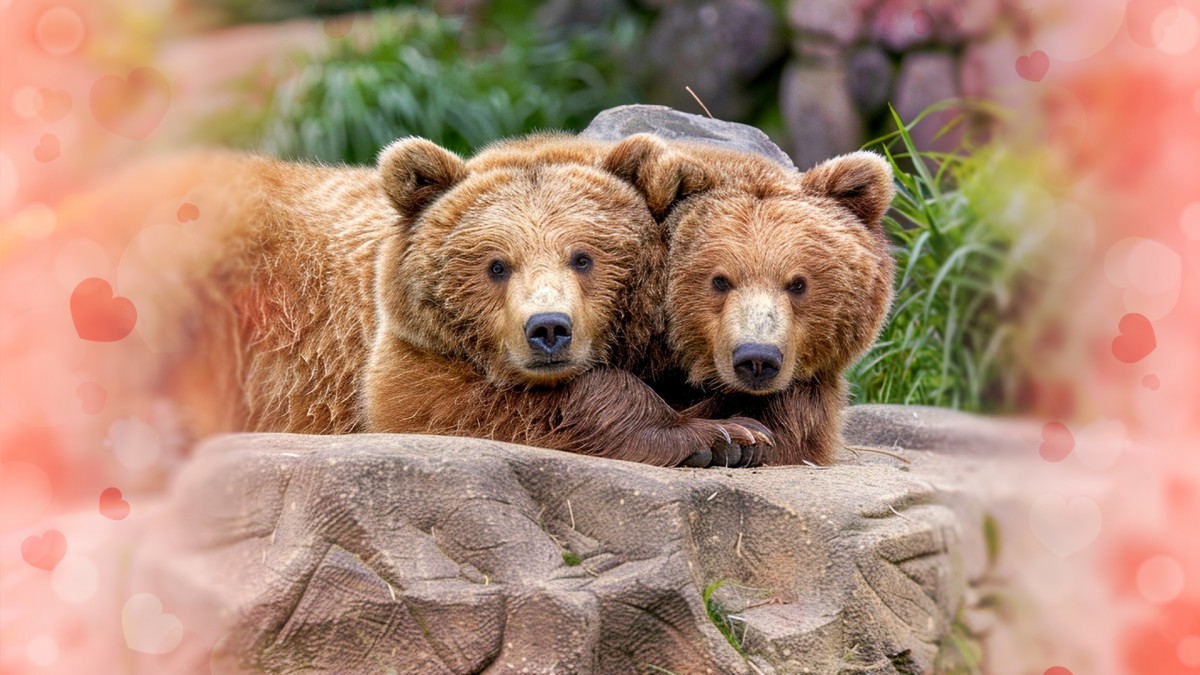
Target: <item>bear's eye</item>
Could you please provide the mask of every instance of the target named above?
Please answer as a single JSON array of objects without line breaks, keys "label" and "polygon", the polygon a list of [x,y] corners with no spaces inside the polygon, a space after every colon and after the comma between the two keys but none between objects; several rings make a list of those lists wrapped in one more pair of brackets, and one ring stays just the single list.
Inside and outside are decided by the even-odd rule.
[{"label": "bear's eye", "polygon": [[718,275],[712,279],[712,285],[714,290],[720,293],[724,293],[729,292],[732,288],[732,284],[726,277]]},{"label": "bear's eye", "polygon": [[489,270],[489,274],[494,281],[501,281],[507,278],[510,274],[510,269],[503,261],[495,260],[490,265]]},{"label": "bear's eye", "polygon": [[588,271],[592,268],[594,263],[592,257],[586,253],[580,252],[573,255],[570,261],[571,267],[577,271],[582,273]]},{"label": "bear's eye", "polygon": [[793,296],[800,296],[804,294],[807,288],[807,281],[802,277],[797,277],[788,284],[786,291]]}]

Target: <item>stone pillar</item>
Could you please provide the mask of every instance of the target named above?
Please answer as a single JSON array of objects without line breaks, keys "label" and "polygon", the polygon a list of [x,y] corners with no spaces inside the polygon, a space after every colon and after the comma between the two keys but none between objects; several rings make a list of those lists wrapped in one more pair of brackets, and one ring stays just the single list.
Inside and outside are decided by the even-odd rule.
[{"label": "stone pillar", "polygon": [[798,168],[804,170],[830,157],[858,149],[864,132],[862,118],[850,96],[845,55],[836,44],[815,41],[798,46],[799,56],[788,65],[783,74],[780,97],[780,106],[790,141],[791,154]]}]

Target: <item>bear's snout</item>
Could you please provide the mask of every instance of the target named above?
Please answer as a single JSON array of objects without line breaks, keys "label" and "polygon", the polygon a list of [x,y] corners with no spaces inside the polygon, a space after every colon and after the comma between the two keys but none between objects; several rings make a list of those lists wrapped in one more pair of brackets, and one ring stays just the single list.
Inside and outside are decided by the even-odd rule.
[{"label": "bear's snout", "polygon": [[782,353],[780,349],[773,345],[749,343],[740,345],[733,351],[733,366],[739,380],[750,389],[762,389],[778,376],[782,365]]},{"label": "bear's snout", "polygon": [[572,322],[569,316],[560,312],[534,314],[525,324],[525,332],[528,344],[534,351],[549,355],[554,355],[566,349],[571,344]]}]

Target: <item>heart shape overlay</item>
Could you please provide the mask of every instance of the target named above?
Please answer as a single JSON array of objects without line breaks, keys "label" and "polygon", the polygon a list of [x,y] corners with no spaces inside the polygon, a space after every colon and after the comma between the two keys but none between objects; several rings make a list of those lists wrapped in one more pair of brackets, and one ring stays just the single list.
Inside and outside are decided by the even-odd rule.
[{"label": "heart shape overlay", "polygon": [[148,654],[165,654],[176,648],[183,639],[183,624],[177,616],[164,612],[162,604],[158,597],[151,593],[143,592],[131,596],[123,606],[121,617],[123,633],[126,644],[131,650]]},{"label": "heart shape overlay", "polygon": [[177,211],[177,218],[180,223],[185,223],[199,218],[200,214],[199,208],[195,205],[190,203],[183,203]]},{"label": "heart shape overlay", "polygon": [[1156,347],[1156,339],[1153,326],[1147,317],[1141,314],[1130,313],[1123,316],[1119,322],[1118,328],[1120,333],[1112,342],[1112,352],[1117,359],[1125,363],[1134,363],[1141,360],[1153,352]]},{"label": "heart shape overlay", "polygon": [[60,531],[54,530],[49,530],[40,536],[30,536],[23,541],[21,549],[23,559],[32,566],[48,571],[52,571],[64,557],[67,547],[67,542],[64,535]]},{"label": "heart shape overlay", "polygon": [[73,322],[79,337],[86,340],[100,342],[109,342],[121,340],[133,330],[137,316],[136,308],[129,299],[122,297],[114,297],[111,285],[103,279],[92,277],[81,282],[71,294],[70,305]]},{"label": "heart shape overlay", "polygon": [[91,89],[89,100],[93,116],[102,127],[115,134],[136,141],[144,140],[151,134],[165,115],[170,103],[171,95],[169,82],[161,72],[153,68],[141,67],[130,72],[126,79],[116,75],[107,75],[96,80]]},{"label": "heart shape overlay", "polygon": [[38,145],[34,149],[33,154],[35,159],[42,163],[46,163],[56,160],[60,155],[60,143],[58,137],[53,134],[43,134]]},{"label": "heart shape overlay", "polygon": [[1084,497],[1077,497],[1070,500],[1058,495],[1044,495],[1033,502],[1030,513],[1030,523],[1034,535],[1044,546],[1057,556],[1064,558],[1088,546],[1099,535],[1102,524],[1102,516],[1099,506],[1091,499]]},{"label": "heart shape overlay", "polygon": [[1032,82],[1040,82],[1048,72],[1050,63],[1047,54],[1041,50],[1037,50],[1027,56],[1023,55],[1018,57],[1016,61],[1016,72],[1022,78]]},{"label": "heart shape overlay", "polygon": [[1044,425],[1042,431],[1042,443],[1039,450],[1041,458],[1049,462],[1058,462],[1066,458],[1075,447],[1075,440],[1069,428],[1061,422],[1051,422]]},{"label": "heart shape overlay", "polygon": [[121,490],[115,487],[109,487],[102,492],[99,499],[99,509],[101,514],[110,519],[115,520],[121,520],[128,516],[130,509],[130,505],[123,497]]}]

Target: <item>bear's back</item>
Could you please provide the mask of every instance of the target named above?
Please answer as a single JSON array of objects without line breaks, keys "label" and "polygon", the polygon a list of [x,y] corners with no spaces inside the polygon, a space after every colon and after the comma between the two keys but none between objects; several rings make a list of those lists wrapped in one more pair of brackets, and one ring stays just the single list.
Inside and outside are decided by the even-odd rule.
[{"label": "bear's back", "polygon": [[177,261],[183,284],[143,290],[138,307],[157,312],[164,327],[186,327],[187,347],[168,361],[161,388],[182,404],[195,434],[229,431],[264,431],[306,433],[349,433],[361,427],[356,394],[375,326],[373,285],[375,254],[380,240],[396,225],[397,215],[381,191],[376,171],[358,168],[309,166],[255,157],[223,155],[218,159],[204,157],[188,169],[192,179],[222,186],[219,200],[201,205],[202,211],[217,212],[192,233],[195,243],[186,260]]}]

